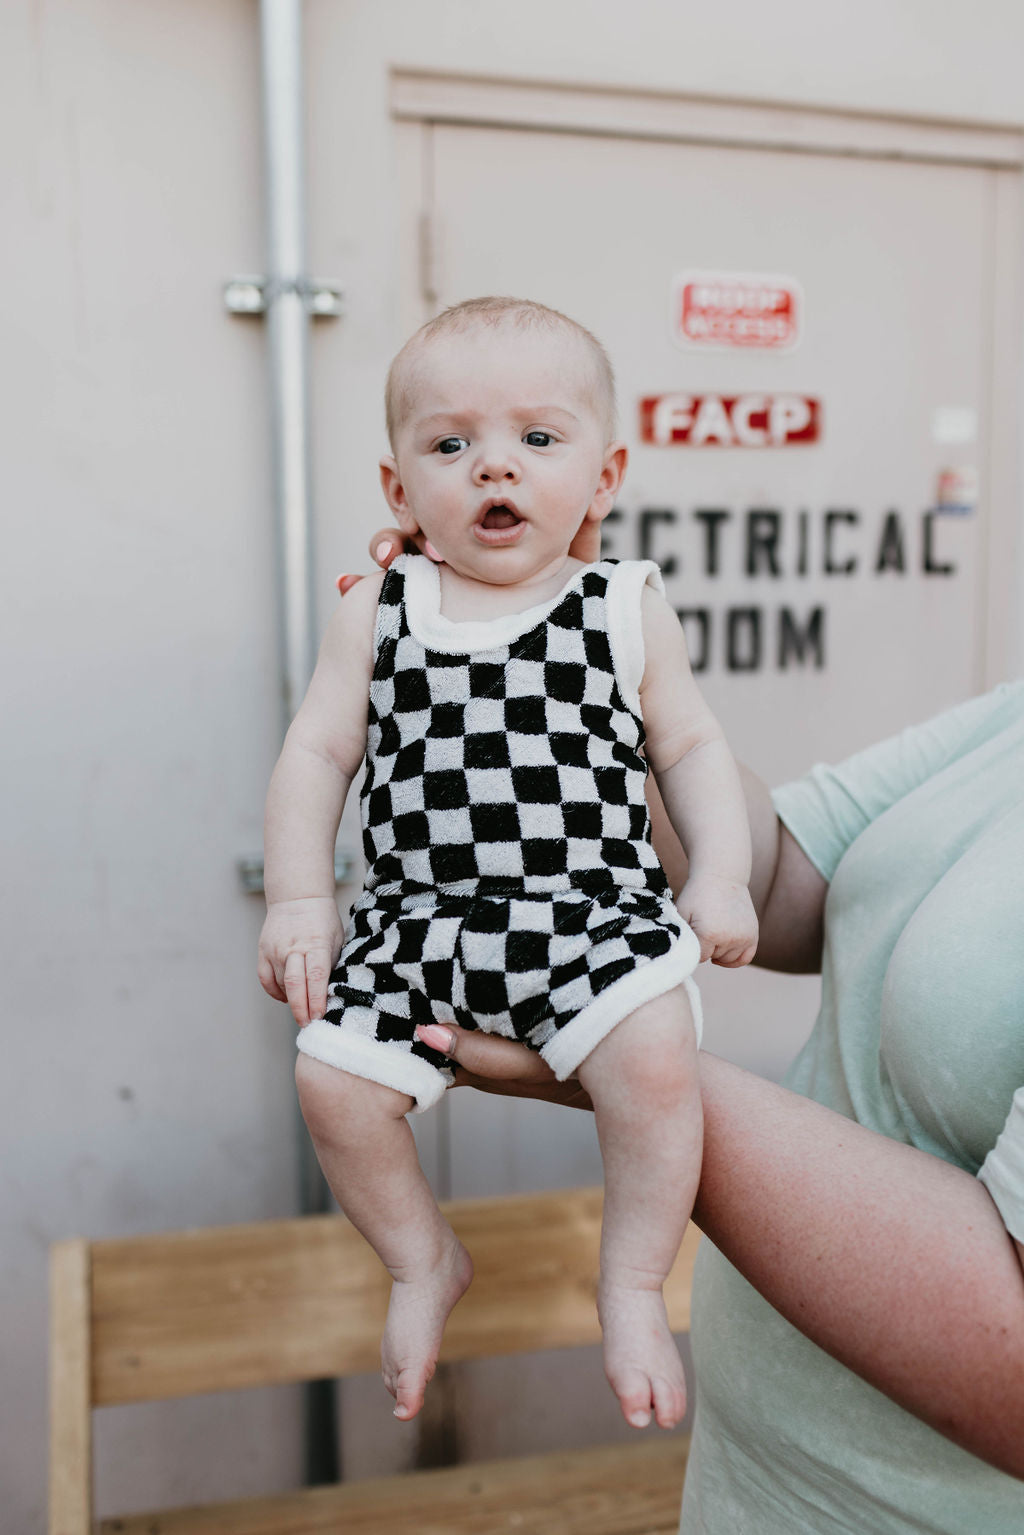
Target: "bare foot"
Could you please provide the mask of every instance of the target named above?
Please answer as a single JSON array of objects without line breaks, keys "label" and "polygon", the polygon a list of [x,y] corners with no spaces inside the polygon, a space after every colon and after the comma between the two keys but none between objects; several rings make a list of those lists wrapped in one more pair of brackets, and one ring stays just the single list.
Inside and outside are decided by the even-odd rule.
[{"label": "bare foot", "polygon": [[403,1421],[412,1419],[420,1411],[426,1386],[434,1374],[445,1324],[452,1309],[468,1287],[473,1275],[473,1266],[468,1251],[453,1237],[453,1247],[434,1268],[415,1277],[394,1279],[382,1344],[382,1374],[387,1389],[396,1399],[395,1416]]},{"label": "bare foot", "polygon": [[598,1294],[598,1307],[603,1335],[603,1350],[606,1375],[620,1402],[624,1417],[634,1427],[647,1427],[653,1414],[659,1426],[672,1429],[680,1422],[686,1411],[686,1386],[682,1363],[669,1327],[661,1289],[635,1289],[601,1282]]}]

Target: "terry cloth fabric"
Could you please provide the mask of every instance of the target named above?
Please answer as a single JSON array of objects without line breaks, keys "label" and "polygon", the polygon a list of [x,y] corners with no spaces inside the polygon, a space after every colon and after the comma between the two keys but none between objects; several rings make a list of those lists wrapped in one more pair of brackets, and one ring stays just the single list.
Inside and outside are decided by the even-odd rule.
[{"label": "terry cloth fabric", "polygon": [[647,1000],[685,983],[699,1024],[699,999],[690,977],[699,959],[699,943],[676,911],[651,841],[638,688],[643,673],[640,602],[643,585],[661,580],[651,562],[604,562],[581,569],[549,604],[493,621],[455,624],[441,616],[439,572],[424,558],[404,556],[385,576],[378,607],[362,808],[367,877],[330,984],[327,1014],[299,1033],[300,1050],[413,1095],[420,1110],[436,1100],[453,1077],[445,1058],[412,1038],[418,1022],[452,1022],[514,1037],[540,1050],[560,1077],[567,1077],[613,1026]]}]

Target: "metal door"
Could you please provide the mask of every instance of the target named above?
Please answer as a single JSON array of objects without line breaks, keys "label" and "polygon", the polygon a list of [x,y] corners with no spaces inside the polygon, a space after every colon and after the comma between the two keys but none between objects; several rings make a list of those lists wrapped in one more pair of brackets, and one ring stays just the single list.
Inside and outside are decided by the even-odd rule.
[{"label": "metal door", "polygon": [[[483,292],[524,294],[554,305],[589,325],[608,347],[618,375],[621,431],[631,446],[631,466],[606,545],[616,555],[651,554],[662,563],[670,598],[680,610],[703,686],[737,754],[773,783],[924,717],[984,687],[988,517],[984,480],[967,510],[935,512],[944,470],[968,487],[986,463],[985,417],[991,365],[993,237],[997,172],[984,168],[465,126],[429,128],[423,200],[431,230],[433,308]],[[803,291],[802,333],[791,350],[683,350],[672,308],[676,277],[686,272],[788,274]],[[809,398],[821,404],[820,440],[786,446],[660,445],[641,441],[640,401],[673,393],[696,398]],[[747,978],[714,973],[710,981],[709,1041],[763,1069],[779,1069],[807,1021],[807,988],[781,981],[772,1019],[765,1018],[760,977],[755,1024]]]}]

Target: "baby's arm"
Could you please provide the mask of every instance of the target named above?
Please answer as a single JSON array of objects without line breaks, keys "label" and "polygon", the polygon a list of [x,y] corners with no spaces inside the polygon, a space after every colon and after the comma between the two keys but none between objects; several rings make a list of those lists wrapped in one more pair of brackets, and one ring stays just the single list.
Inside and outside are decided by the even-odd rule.
[{"label": "baby's arm", "polygon": [[278,1000],[287,1001],[299,1025],[324,1015],[328,977],[342,945],[342,928],[335,897],[334,844],[347,793],[365,752],[368,695],[373,661],[373,636],[381,576],[362,581],[343,601],[328,626],[308,692],[289,730],[268,791],[265,818],[265,884],[268,912],[259,943],[258,977],[265,990]]},{"label": "baby's arm", "polygon": [[640,694],[646,737],[645,751],[671,822],[687,853],[690,873],[676,905],[701,942],[701,957],[729,967],[745,964],[753,958],[757,937],[757,922],[747,888],[751,867],[750,833],[739,774],[721,728],[698,689],[690,667],[684,635],[676,615],[663,597],[648,587],[643,592],[642,617],[646,664]]}]

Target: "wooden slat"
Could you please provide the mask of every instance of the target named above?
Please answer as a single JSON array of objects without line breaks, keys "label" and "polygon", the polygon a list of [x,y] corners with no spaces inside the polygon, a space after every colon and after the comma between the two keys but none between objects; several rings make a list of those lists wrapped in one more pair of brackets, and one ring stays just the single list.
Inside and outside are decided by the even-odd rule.
[{"label": "wooden slat", "polygon": [[105,1520],[99,1535],[510,1535],[667,1535],[676,1535],[688,1444],[686,1436],[671,1435],[603,1448],[488,1463],[309,1490],[280,1497]]},{"label": "wooden slat", "polygon": [[[377,1369],[390,1280],[372,1250],[343,1218],[326,1216],[93,1243],[93,1402],[101,1405],[367,1372]],[[450,1203],[445,1210],[473,1257],[477,1277],[449,1321],[441,1358],[447,1361],[592,1343],[599,1337],[594,1303],[602,1194],[599,1188]],[[683,1332],[689,1325],[690,1274],[697,1234],[692,1227],[666,1292],[672,1329]]]},{"label": "wooden slat", "polygon": [[50,1258],[50,1434],[49,1535],[89,1535],[91,1528],[92,1467],[89,1350],[90,1280],[89,1246],[85,1241],[71,1240],[54,1245]]}]

